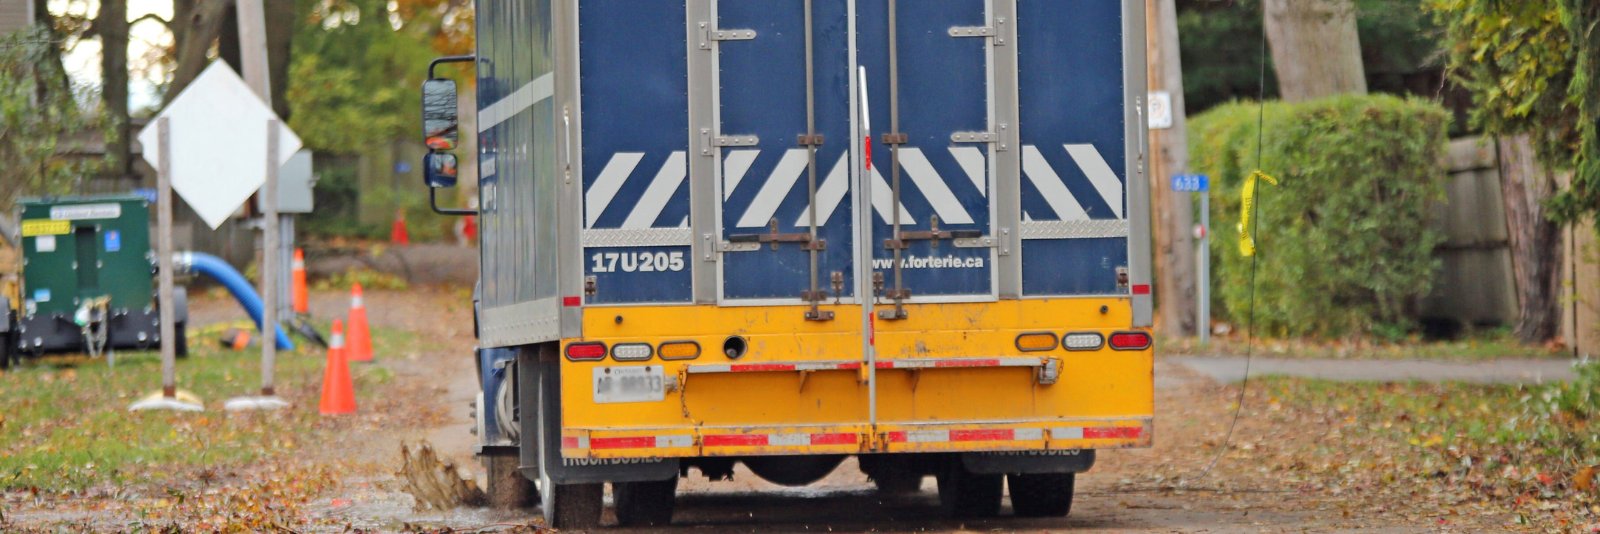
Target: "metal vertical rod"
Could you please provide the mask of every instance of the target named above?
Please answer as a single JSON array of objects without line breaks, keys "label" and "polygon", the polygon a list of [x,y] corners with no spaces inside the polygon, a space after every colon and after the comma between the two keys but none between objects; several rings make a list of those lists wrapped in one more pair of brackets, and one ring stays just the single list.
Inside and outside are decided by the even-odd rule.
[{"label": "metal vertical rod", "polygon": [[[280,304],[293,302],[291,273],[293,269],[292,264],[295,245],[295,222],[292,215],[284,215],[280,213],[277,218],[279,230],[278,267],[277,286]],[[287,322],[293,319],[294,311],[292,304],[280,306],[278,312],[278,322]]]},{"label": "metal vertical rod", "polygon": [[159,326],[162,379],[162,396],[172,400],[176,395],[175,358],[176,354],[176,334],[174,298],[172,209],[170,119],[164,116],[157,120],[159,165],[157,181],[158,282]]},{"label": "metal vertical rod", "polygon": [[1210,335],[1210,260],[1209,243],[1210,239],[1209,206],[1209,191],[1201,191],[1199,212],[1200,227],[1203,233],[1196,241],[1197,245],[1197,302],[1198,314],[1196,326],[1199,338],[1199,343],[1203,346],[1208,344]]},{"label": "metal vertical rod", "polygon": [[[890,145],[891,161],[891,186],[892,200],[890,208],[893,240],[897,243],[892,252],[894,318],[904,318],[903,298],[904,294],[901,262],[904,244],[901,237],[902,224],[900,215],[901,189],[901,168],[899,156],[900,144],[898,139]],[[899,121],[899,94],[897,20],[897,0],[888,0],[889,105],[890,123],[890,133],[899,136],[901,132]]]},{"label": "metal vertical rod", "polygon": [[[864,268],[858,267],[856,271],[857,294],[862,306],[861,316],[862,344],[864,363],[861,371],[868,388],[868,408],[869,424],[876,437],[877,407],[875,330],[875,299],[868,297],[872,292],[870,260],[873,256],[874,248],[869,239],[855,239],[856,256],[868,264]],[[862,143],[860,175],[856,202],[861,206],[857,209],[857,227],[868,229],[868,236],[874,220],[873,210],[867,205],[871,196],[872,175],[871,160],[866,157],[865,145],[871,141],[870,112],[868,82],[865,67],[858,67],[859,85],[859,105],[858,114],[860,129],[856,138]],[[854,36],[854,10],[852,5],[852,26],[850,34]],[[878,440],[874,438],[871,445],[875,451],[878,446]]]},{"label": "metal vertical rod", "polygon": [[261,291],[263,299],[262,328],[262,386],[261,395],[274,397],[274,373],[276,353],[277,312],[279,303],[276,288],[279,254],[278,198],[277,191],[278,181],[279,121],[275,118],[267,121],[266,179],[259,194],[263,215],[263,251],[261,279]]},{"label": "metal vertical rod", "polygon": [[804,7],[806,103],[807,125],[808,183],[809,240],[808,245],[809,269],[809,292],[807,298],[811,305],[811,317],[820,319],[819,306],[821,299],[819,291],[819,252],[818,247],[817,194],[818,185],[817,179],[814,69],[813,0],[805,0]]}]

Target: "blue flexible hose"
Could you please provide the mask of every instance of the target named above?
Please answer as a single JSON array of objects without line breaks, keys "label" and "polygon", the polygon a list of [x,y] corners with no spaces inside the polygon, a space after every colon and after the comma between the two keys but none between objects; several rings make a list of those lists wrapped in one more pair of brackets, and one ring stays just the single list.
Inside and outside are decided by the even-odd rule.
[{"label": "blue flexible hose", "polygon": [[[262,331],[262,313],[263,305],[260,297],[244,276],[226,262],[215,256],[199,252],[186,251],[174,254],[174,266],[176,271],[193,273],[206,276],[222,284],[248,313],[257,325],[258,331]],[[293,350],[294,345],[281,327],[275,327],[276,341],[278,350]]]}]

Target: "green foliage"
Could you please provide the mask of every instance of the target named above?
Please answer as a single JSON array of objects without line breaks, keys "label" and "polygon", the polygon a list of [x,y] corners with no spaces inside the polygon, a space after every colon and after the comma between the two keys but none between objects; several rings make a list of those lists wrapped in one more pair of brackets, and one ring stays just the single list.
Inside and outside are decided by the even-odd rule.
[{"label": "green foliage", "polygon": [[296,14],[301,22],[294,37],[288,94],[292,110],[291,125],[302,136],[308,148],[330,154],[359,154],[388,147],[386,142],[421,129],[415,103],[420,101],[420,87],[428,61],[435,55],[429,44],[433,33],[426,24],[407,24],[389,11],[386,0],[298,0]]},{"label": "green foliage", "polygon": [[1572,187],[1550,200],[1553,215],[1563,220],[1575,220],[1600,211],[1600,56],[1600,4],[1591,0],[1552,0],[1537,2],[1495,0],[1429,0],[1428,7],[1438,24],[1446,28],[1445,46],[1454,78],[1473,94],[1476,106],[1471,119],[1491,135],[1529,135],[1544,164],[1555,169],[1576,169]]},{"label": "green foliage", "polygon": [[[7,212],[19,196],[65,194],[84,178],[101,168],[105,162],[98,159],[71,156],[84,134],[102,128],[104,120],[82,110],[64,72],[61,71],[51,32],[44,27],[34,27],[0,38],[0,184],[0,212]],[[114,135],[109,128],[102,135]]]},{"label": "green foliage", "polygon": [[290,69],[291,81],[287,96],[294,110],[289,123],[306,145],[322,151],[340,154],[355,154],[374,146],[381,146],[400,133],[407,120],[399,111],[412,109],[400,103],[401,91],[398,87],[363,87],[357,73],[349,69],[324,67],[318,55],[298,57]]},{"label": "green foliage", "polygon": [[1414,301],[1429,292],[1436,265],[1431,253],[1443,237],[1428,229],[1429,204],[1443,200],[1443,158],[1448,117],[1437,105],[1417,99],[1376,95],[1338,97],[1297,104],[1270,103],[1265,106],[1265,143],[1257,159],[1258,103],[1236,103],[1222,106],[1191,120],[1191,168],[1212,177],[1213,254],[1219,285],[1217,309],[1237,322],[1245,321],[1250,299],[1250,259],[1240,255],[1237,234],[1243,179],[1257,167],[1280,180],[1281,186],[1258,184],[1258,226],[1254,233],[1259,251],[1255,295],[1255,326],[1259,334],[1335,336],[1384,333],[1397,337],[1410,328]]}]

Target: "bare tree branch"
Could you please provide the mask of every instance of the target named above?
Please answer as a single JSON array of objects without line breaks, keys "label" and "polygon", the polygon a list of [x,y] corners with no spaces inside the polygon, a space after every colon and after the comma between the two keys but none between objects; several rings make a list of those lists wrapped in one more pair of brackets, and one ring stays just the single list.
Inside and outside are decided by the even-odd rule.
[{"label": "bare tree branch", "polygon": [[148,13],[129,21],[129,27],[135,26],[142,22],[149,20],[157,22],[168,28],[170,30],[172,26],[172,22],[162,18],[154,13]]}]

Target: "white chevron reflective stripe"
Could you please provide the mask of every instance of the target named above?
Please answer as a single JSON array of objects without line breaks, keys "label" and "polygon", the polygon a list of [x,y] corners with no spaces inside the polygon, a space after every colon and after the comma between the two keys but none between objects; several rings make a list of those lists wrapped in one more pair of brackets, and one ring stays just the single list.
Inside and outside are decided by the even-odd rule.
[{"label": "white chevron reflective stripe", "polygon": [[[817,210],[818,224],[822,225],[826,223],[842,202],[849,190],[848,153],[842,156],[818,188],[817,195],[818,206]],[[810,227],[810,211],[809,206],[801,214],[793,225],[797,227]]]},{"label": "white chevron reflective stripe", "polygon": [[985,157],[982,151],[975,147],[951,147],[949,150],[971,182],[982,195],[987,196],[987,173]]},{"label": "white chevron reflective stripe", "polygon": [[602,170],[585,195],[586,228],[592,227],[645,155],[642,153],[616,153]]},{"label": "white chevron reflective stripe", "polygon": [[553,73],[547,73],[517,89],[511,94],[483,108],[478,114],[478,132],[485,132],[538,103],[550,98],[553,94]]},{"label": "white chevron reflective stripe", "polygon": [[[892,218],[891,206],[894,205],[892,187],[879,171],[878,166],[871,169],[873,180],[871,195],[871,200],[875,213],[886,223],[892,223]],[[916,223],[902,202],[901,202],[898,206],[901,224],[908,225]]]},{"label": "white chevron reflective stripe", "polygon": [[735,189],[740,183],[759,154],[760,150],[736,150],[727,152],[724,168],[724,183],[723,192],[725,201],[731,197]]},{"label": "white chevron reflective stripe", "polygon": [[682,151],[674,151],[669,157],[645,191],[640,199],[621,227],[627,229],[651,228],[674,194],[683,183],[687,173],[686,153]]},{"label": "white chevron reflective stripe", "polygon": [[775,214],[779,206],[801,176],[808,163],[807,151],[803,149],[789,149],[783,156],[737,223],[737,227],[745,228],[766,226]]},{"label": "white chevron reflective stripe", "polygon": [[1061,220],[1090,220],[1086,211],[1065,185],[1061,178],[1044,158],[1036,146],[1028,145],[1023,147],[1022,165],[1024,174],[1040,192],[1046,202]]},{"label": "white chevron reflective stripe", "polygon": [[1123,185],[1109,165],[1093,145],[1085,144],[1064,145],[1068,152],[1118,218],[1123,218]]},{"label": "white chevron reflective stripe", "polygon": [[972,224],[973,220],[954,193],[941,177],[919,148],[905,148],[900,150],[899,164],[932,207],[942,222],[953,224]]}]

